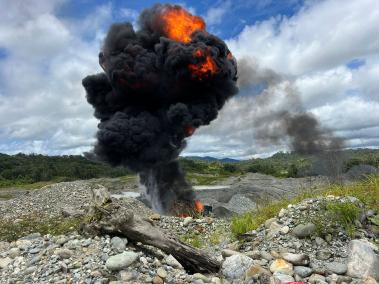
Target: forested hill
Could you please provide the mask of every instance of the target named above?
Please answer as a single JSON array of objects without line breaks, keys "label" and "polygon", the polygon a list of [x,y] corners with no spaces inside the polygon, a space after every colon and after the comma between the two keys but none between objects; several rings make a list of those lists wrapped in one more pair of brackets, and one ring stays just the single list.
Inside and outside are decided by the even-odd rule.
[{"label": "forested hill", "polygon": [[[29,155],[23,154],[12,155],[0,154],[0,187],[26,184],[44,181],[68,181],[80,179],[86,179],[102,177],[121,177],[132,173],[125,168],[119,167],[114,168],[104,164],[91,161],[82,156],[48,156],[32,154]],[[262,159],[253,159],[241,161],[226,162],[218,160],[212,161],[187,158],[180,158],[180,163],[189,176],[193,174],[199,175],[227,176],[240,173],[251,172],[257,172],[272,175],[278,177],[297,177],[312,174],[312,168],[317,160],[317,157],[307,156],[302,156],[292,153],[284,153],[280,152],[268,158]],[[345,172],[355,165],[366,164],[379,168],[379,149],[356,149],[354,150],[345,150],[342,154],[343,159],[342,168],[342,172]]]},{"label": "forested hill", "polygon": [[48,156],[32,154],[28,155],[19,153],[21,154],[13,155],[0,154],[0,186],[39,182],[40,181],[49,181],[53,180],[62,181],[67,181],[81,179],[86,179],[100,177],[116,177],[126,175],[131,173],[127,169],[119,167],[113,168],[107,165],[91,161],[82,156],[75,155],[59,156]]}]

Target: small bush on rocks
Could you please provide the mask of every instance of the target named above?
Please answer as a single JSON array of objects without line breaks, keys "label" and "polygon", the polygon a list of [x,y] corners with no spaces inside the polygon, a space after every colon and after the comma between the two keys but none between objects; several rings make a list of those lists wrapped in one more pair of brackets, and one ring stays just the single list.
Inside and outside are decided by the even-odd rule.
[{"label": "small bush on rocks", "polygon": [[197,248],[200,248],[204,246],[204,242],[201,238],[201,236],[192,232],[181,236],[180,239],[181,241],[190,245]]},{"label": "small bush on rocks", "polygon": [[355,221],[358,220],[361,211],[358,207],[358,206],[351,202],[331,202],[326,205],[326,209],[331,214],[329,214],[334,222],[342,225],[342,226],[348,234],[349,236],[353,236],[353,235],[355,231]]}]

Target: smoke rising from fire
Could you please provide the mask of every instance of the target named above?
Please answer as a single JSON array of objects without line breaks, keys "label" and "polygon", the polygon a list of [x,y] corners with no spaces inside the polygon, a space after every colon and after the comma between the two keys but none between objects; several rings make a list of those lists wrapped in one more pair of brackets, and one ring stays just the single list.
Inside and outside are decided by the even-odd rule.
[{"label": "smoke rising from fire", "polygon": [[238,61],[239,71],[238,85],[241,91],[246,91],[251,86],[259,86],[264,89],[256,96],[254,101],[259,112],[252,122],[256,139],[259,143],[266,144],[277,144],[285,140],[289,144],[292,151],[302,154],[318,154],[331,151],[338,151],[344,146],[344,142],[342,138],[335,136],[332,131],[321,126],[318,120],[310,113],[305,111],[302,105],[301,100],[296,88],[290,80],[287,80],[273,70],[260,68],[257,62],[250,58],[243,58]]},{"label": "smoke rising from fire", "polygon": [[201,18],[192,15],[177,5],[158,5],[142,12],[139,19],[139,29],[135,31],[131,23],[119,23],[111,26],[105,39],[102,50],[99,55],[99,62],[105,73],[88,76],[82,80],[87,93],[87,100],[95,109],[94,116],[100,120],[94,154],[99,159],[114,165],[126,166],[140,174],[140,181],[146,188],[146,193],[155,209],[162,212],[170,212],[175,203],[180,202],[194,203],[194,193],[191,187],[186,181],[177,161],[178,154],[186,147],[185,138],[193,134],[196,128],[208,124],[215,119],[228,98],[237,93],[237,64],[224,42],[205,30],[205,23]]}]

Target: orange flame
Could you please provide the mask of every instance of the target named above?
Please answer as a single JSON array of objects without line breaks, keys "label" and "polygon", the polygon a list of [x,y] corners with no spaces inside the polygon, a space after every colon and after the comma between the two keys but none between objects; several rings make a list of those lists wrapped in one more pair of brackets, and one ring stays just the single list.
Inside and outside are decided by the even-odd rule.
[{"label": "orange flame", "polygon": [[161,16],[164,23],[164,31],[167,36],[171,39],[182,42],[187,43],[191,41],[191,36],[195,31],[200,30],[205,30],[205,23],[202,18],[198,17],[199,16],[194,16],[185,10],[181,8],[170,7],[163,10]]},{"label": "orange flame", "polygon": [[195,127],[190,126],[186,126],[184,129],[184,130],[186,137],[188,137],[192,135],[193,135],[193,134],[195,131]]},{"label": "orange flame", "polygon": [[195,208],[198,213],[203,213],[204,211],[204,205],[198,200],[196,200],[195,203]]},{"label": "orange flame", "polygon": [[[216,64],[210,55],[206,55],[205,58],[204,62],[197,64],[189,64],[188,68],[192,74],[198,76],[200,79],[210,72],[212,74],[214,74],[217,70],[217,66]],[[199,58],[203,56],[204,56],[203,51],[199,49],[196,49],[193,54],[195,57]]]}]

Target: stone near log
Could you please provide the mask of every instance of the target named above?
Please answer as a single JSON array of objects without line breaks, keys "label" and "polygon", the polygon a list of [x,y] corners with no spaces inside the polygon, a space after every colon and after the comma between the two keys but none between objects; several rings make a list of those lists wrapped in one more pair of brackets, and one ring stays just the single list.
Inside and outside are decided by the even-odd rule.
[{"label": "stone near log", "polygon": [[192,275],[194,276],[193,277],[196,279],[201,280],[206,283],[209,283],[210,281],[210,279],[204,275],[200,273],[196,273]]},{"label": "stone near log", "polygon": [[261,257],[261,253],[257,250],[252,250],[254,251],[249,251],[245,253],[245,255],[253,259],[260,259]]},{"label": "stone near log", "polygon": [[119,237],[113,237],[111,240],[111,244],[114,249],[118,252],[122,252],[126,249],[126,245],[128,242],[126,238],[123,238],[123,239]]},{"label": "stone near log", "polygon": [[166,264],[175,268],[183,268],[183,266],[171,255],[170,255],[165,258],[165,262]]},{"label": "stone near log", "polygon": [[240,254],[239,252],[233,250],[227,249],[223,249],[221,253],[224,258],[229,257],[233,255]]},{"label": "stone near log", "polygon": [[252,259],[244,255],[240,254],[236,255],[234,255],[229,257],[225,259],[224,263],[222,265],[222,273],[225,277],[233,279],[240,279],[244,277],[246,272],[254,263]]},{"label": "stone near log", "polygon": [[81,210],[71,207],[64,207],[66,208],[62,208],[61,212],[62,216],[67,218],[72,217],[79,217],[84,215],[86,213],[82,210]]},{"label": "stone near log", "polygon": [[118,271],[123,269],[129,266],[138,259],[138,254],[130,251],[127,251],[120,254],[115,255],[108,258],[105,265],[106,265],[107,269],[113,271]]},{"label": "stone near log", "polygon": [[167,277],[167,273],[166,270],[161,267],[160,266],[157,270],[157,274],[160,278],[165,279]]},{"label": "stone near log", "polygon": [[152,280],[152,284],[164,284],[164,281],[159,276],[155,276]]},{"label": "stone near log", "polygon": [[375,280],[379,280],[379,256],[375,253],[374,249],[377,249],[375,245],[367,241],[361,240],[352,240],[349,244],[349,252],[347,268],[347,275],[353,277],[360,278],[371,277],[375,279]]},{"label": "stone near log", "polygon": [[160,214],[156,213],[155,213],[151,215],[150,218],[150,219],[155,221],[159,221],[161,218]]}]

